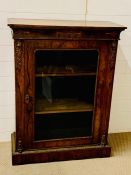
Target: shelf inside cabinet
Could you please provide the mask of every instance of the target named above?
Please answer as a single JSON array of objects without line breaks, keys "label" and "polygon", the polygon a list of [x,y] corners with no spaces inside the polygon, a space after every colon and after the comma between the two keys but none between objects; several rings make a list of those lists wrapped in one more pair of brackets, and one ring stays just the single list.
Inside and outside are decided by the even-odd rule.
[{"label": "shelf inside cabinet", "polygon": [[35,119],[35,140],[48,140],[56,139],[69,138],[84,137],[91,136],[92,132],[92,125],[93,117],[93,113],[92,111],[90,112],[72,112],[74,113],[67,112],[60,114],[62,113],[46,114],[40,115],[36,115]]},{"label": "shelf inside cabinet", "polygon": [[71,65],[68,65],[64,66],[48,66],[38,67],[36,71],[36,77],[40,77],[55,76],[81,76],[96,75],[96,67],[92,65],[87,66],[89,67],[85,66],[83,66],[79,67],[81,66]]},{"label": "shelf inside cabinet", "polygon": [[80,112],[89,111],[93,111],[93,105],[84,101],[80,101],[76,99],[55,99],[51,102],[48,101],[44,99],[37,99],[36,104],[36,110],[35,114],[41,114],[52,113],[56,113],[73,112]]}]

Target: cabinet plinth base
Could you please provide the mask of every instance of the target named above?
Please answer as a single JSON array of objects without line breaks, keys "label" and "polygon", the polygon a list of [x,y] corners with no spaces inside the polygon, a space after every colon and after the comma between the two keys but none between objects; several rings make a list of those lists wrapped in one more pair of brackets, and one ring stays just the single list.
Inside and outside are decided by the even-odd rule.
[{"label": "cabinet plinth base", "polygon": [[103,146],[99,145],[79,146],[65,148],[49,149],[45,149],[28,150],[24,150],[22,153],[16,152],[15,146],[16,148],[15,141],[15,133],[13,133],[12,136],[12,164],[14,165],[18,165],[32,163],[36,163],[49,162],[58,161],[73,160],[90,158],[109,157],[111,152],[111,147],[108,145]]}]

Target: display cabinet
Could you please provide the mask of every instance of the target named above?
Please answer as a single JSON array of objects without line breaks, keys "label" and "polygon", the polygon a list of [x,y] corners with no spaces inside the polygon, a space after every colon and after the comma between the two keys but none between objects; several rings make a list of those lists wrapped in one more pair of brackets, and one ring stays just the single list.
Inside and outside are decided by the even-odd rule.
[{"label": "display cabinet", "polygon": [[9,19],[8,24],[13,30],[15,61],[16,106],[16,130],[12,135],[12,158],[13,164],[21,164],[41,162],[58,161],[75,159],[79,159],[110,156],[111,148],[108,144],[107,140],[111,101],[116,55],[118,39],[121,31],[127,28],[110,22],[98,22],[66,21],[36,20],[13,19]]}]

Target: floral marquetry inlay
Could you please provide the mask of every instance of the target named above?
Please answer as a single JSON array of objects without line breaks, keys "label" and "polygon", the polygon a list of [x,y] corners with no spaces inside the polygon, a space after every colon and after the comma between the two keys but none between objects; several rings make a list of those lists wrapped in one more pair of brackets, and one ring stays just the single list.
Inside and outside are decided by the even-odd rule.
[{"label": "floral marquetry inlay", "polygon": [[15,50],[16,58],[15,56],[16,62],[16,71],[20,71],[22,63],[22,59],[21,52],[22,44],[20,40],[17,40],[15,44]]},{"label": "floral marquetry inlay", "polygon": [[113,70],[115,66],[116,54],[117,45],[117,41],[113,41],[111,46],[111,50],[110,61],[109,65],[110,63],[110,70]]}]

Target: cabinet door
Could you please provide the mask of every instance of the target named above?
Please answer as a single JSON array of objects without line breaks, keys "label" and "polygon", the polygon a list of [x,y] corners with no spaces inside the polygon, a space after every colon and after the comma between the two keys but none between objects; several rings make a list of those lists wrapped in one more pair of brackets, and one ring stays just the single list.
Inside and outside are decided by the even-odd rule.
[{"label": "cabinet door", "polygon": [[[110,50],[110,44],[99,41],[100,42],[92,41],[89,42],[85,41],[41,40],[32,40],[30,41],[26,40],[25,45],[25,111],[25,129],[24,127],[25,135],[25,148],[39,148],[60,147],[91,144],[100,144],[100,140],[102,133],[106,134],[107,128],[104,130],[100,130],[106,126],[107,126],[107,118],[104,118],[104,112],[108,107],[104,104],[105,102],[104,95],[107,95],[106,86],[106,77],[108,65],[108,53]],[[106,109],[102,110],[105,105]]]}]

